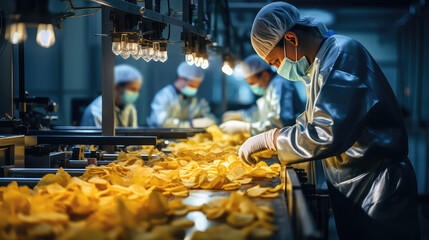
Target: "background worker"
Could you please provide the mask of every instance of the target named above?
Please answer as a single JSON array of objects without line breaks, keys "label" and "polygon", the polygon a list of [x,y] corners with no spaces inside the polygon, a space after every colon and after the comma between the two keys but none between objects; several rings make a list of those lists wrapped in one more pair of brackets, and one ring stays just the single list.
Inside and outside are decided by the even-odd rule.
[{"label": "background worker", "polygon": [[[142,75],[140,73],[137,69],[129,65],[124,64],[116,66],[114,72],[115,76],[115,104],[114,108],[115,122],[115,126],[132,127],[137,127],[137,112],[134,103],[138,98],[140,89],[142,85],[143,81]],[[81,126],[102,126],[102,95],[93,100],[91,103],[85,110],[81,122]]]},{"label": "background worker", "polygon": [[242,68],[243,75],[246,81],[251,87],[252,92],[256,95],[260,97],[257,101],[255,106],[244,110],[232,111],[226,112],[223,116],[224,123],[219,126],[225,132],[231,134],[242,132],[248,132],[255,135],[274,128],[281,128],[285,126],[289,126],[295,124],[296,119],[304,110],[304,104],[299,97],[295,83],[288,81],[271,70],[271,66],[255,54],[248,57],[243,61]]},{"label": "background worker", "polygon": [[147,119],[148,125],[154,127],[197,128],[206,128],[216,123],[215,118],[211,113],[210,107],[206,100],[198,98],[196,95],[203,80],[203,71],[199,68],[193,65],[189,65],[185,62],[182,62],[177,69],[177,73],[178,77],[174,83],[168,85],[159,91],[155,96],[151,104],[151,114]]}]

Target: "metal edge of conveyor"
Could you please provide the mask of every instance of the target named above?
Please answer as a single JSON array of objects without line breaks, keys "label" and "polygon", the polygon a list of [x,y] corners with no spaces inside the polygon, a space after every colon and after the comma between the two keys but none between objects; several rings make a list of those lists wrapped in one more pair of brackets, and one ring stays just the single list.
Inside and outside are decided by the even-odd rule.
[{"label": "metal edge of conveyor", "polygon": [[6,186],[10,184],[12,182],[18,182],[16,183],[20,186],[25,185],[31,188],[32,188],[37,185],[41,178],[11,178],[7,177],[9,178],[0,178],[0,186]]},{"label": "metal edge of conveyor", "polygon": [[[10,177],[16,178],[27,177],[33,178],[38,177],[42,177],[47,174],[51,173],[52,174],[56,174],[56,172],[60,169],[52,168],[11,168],[7,170],[7,176]],[[84,169],[62,169],[66,172],[72,176],[80,176],[86,172],[88,170]]]},{"label": "metal edge of conveyor", "polygon": [[92,144],[99,145],[156,145],[157,138],[154,136],[89,136],[67,135],[37,135],[37,144],[52,144],[56,145],[61,144],[66,144],[73,145],[75,144],[92,145]]},{"label": "metal edge of conveyor", "polygon": [[293,226],[295,239],[322,239],[322,234],[318,229],[313,215],[312,215],[300,182],[298,177],[294,169],[290,167],[285,168],[286,174],[285,184],[286,183],[285,191],[287,202],[287,207]]},{"label": "metal edge of conveyor", "polygon": [[[206,133],[205,129],[192,129],[170,128],[158,128],[136,127],[116,127],[115,136],[155,136],[160,139],[185,139],[199,133]],[[56,126],[49,130],[30,130],[29,135],[76,135],[95,136],[99,136],[102,134],[101,129],[96,127],[68,126]]]}]

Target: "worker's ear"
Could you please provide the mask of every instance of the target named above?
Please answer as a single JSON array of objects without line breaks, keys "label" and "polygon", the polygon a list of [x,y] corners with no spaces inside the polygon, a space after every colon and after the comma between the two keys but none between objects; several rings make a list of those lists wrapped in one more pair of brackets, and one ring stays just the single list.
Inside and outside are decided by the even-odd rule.
[{"label": "worker's ear", "polygon": [[286,41],[287,41],[294,45],[295,47],[298,46],[298,40],[297,36],[294,32],[290,31],[289,31],[285,34],[284,38],[285,36]]}]

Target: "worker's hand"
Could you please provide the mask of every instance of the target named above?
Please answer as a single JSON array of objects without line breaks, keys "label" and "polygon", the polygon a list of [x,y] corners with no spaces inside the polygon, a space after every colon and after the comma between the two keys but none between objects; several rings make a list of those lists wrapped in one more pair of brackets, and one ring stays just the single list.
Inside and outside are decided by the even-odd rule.
[{"label": "worker's hand", "polygon": [[253,154],[264,150],[270,150],[277,151],[276,144],[275,142],[277,137],[276,131],[279,129],[273,129],[266,132],[257,135],[250,138],[240,147],[239,152],[239,156],[245,163],[249,165],[256,164],[257,160],[250,156]]},{"label": "worker's hand", "polygon": [[222,121],[225,122],[229,121],[234,120],[242,121],[243,120],[242,117],[242,112],[240,111],[228,111],[224,113],[222,117]]},{"label": "worker's hand", "polygon": [[250,132],[250,123],[239,121],[231,120],[233,121],[227,121],[220,125],[220,129],[224,132],[230,134],[234,134],[242,132]]},{"label": "worker's hand", "polygon": [[202,118],[197,118],[192,120],[193,127],[196,128],[206,128],[211,126],[215,124],[216,124],[214,120],[210,118],[206,117]]}]

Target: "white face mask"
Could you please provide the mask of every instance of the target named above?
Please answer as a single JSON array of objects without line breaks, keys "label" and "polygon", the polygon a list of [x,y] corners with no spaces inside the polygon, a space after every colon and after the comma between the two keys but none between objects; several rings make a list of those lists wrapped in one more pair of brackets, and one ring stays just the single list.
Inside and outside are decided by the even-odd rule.
[{"label": "white face mask", "polygon": [[[299,61],[294,61],[286,57],[286,48],[284,44],[284,56],[285,56],[281,64],[278,69],[277,73],[281,76],[288,80],[295,81],[299,81],[304,76],[305,76],[310,66],[309,62],[308,61],[304,55],[301,59],[298,60]],[[297,59],[297,48],[295,45],[296,59]]]}]

